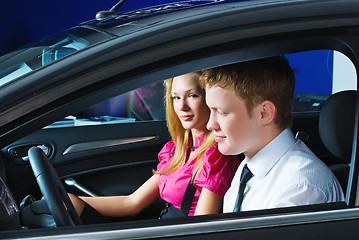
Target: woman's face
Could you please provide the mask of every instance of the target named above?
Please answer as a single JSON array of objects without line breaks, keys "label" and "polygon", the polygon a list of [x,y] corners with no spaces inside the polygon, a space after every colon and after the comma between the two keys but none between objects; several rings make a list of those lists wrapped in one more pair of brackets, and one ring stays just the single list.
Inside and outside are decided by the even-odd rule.
[{"label": "woman's face", "polygon": [[178,76],[173,79],[172,88],[172,94],[173,104],[175,111],[181,122],[184,128],[190,130],[199,130],[205,132],[207,123],[209,118],[210,111],[208,107],[205,102],[205,92],[198,84],[197,77],[194,73],[190,73],[184,75]]}]

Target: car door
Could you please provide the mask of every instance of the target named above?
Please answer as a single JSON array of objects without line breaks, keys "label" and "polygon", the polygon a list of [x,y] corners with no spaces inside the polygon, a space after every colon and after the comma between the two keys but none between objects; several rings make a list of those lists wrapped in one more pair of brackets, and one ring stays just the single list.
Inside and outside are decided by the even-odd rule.
[{"label": "car door", "polygon": [[[159,82],[133,90],[82,110],[56,122],[17,141],[3,149],[3,153],[9,158],[8,167],[17,167],[21,171],[8,171],[12,173],[7,179],[9,186],[16,186],[13,195],[18,202],[31,193],[38,200],[41,196],[33,175],[29,167],[27,152],[31,147],[37,146],[43,149],[56,169],[59,176],[63,181],[67,191],[79,195],[102,196],[130,194],[149,178],[155,169],[158,162],[157,155],[164,144],[169,138],[165,120],[163,98],[164,94],[163,81]],[[139,217],[143,218],[150,217],[158,217],[162,202],[158,201]],[[22,184],[18,184],[20,179]]]}]

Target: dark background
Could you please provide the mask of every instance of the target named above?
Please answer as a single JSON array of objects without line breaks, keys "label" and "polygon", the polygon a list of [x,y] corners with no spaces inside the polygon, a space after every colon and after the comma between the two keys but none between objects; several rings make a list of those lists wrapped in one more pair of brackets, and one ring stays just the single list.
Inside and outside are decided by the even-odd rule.
[{"label": "dark background", "polygon": [[[1,26],[0,49],[0,56],[1,56],[31,42],[39,40],[44,37],[59,32],[88,20],[94,19],[97,12],[103,10],[108,10],[119,1],[115,0],[60,0],[62,1],[46,0],[29,1],[21,0],[1,0],[0,7],[1,11],[0,16]],[[164,3],[181,1],[179,0],[127,0],[121,7],[118,12],[121,12]]]}]

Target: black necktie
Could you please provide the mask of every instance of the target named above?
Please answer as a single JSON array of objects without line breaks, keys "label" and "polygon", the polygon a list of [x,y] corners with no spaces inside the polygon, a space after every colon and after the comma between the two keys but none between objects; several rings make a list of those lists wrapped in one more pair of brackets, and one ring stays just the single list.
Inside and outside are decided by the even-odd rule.
[{"label": "black necktie", "polygon": [[246,163],[243,169],[241,174],[240,181],[239,189],[235,206],[233,211],[236,212],[238,212],[240,209],[241,203],[242,205],[244,191],[246,184],[248,181],[253,175],[247,166],[247,164]]}]

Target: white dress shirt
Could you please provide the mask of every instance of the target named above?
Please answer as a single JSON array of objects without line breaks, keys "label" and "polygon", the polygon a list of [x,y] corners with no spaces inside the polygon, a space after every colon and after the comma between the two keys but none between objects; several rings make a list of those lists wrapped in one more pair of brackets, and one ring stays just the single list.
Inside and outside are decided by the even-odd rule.
[{"label": "white dress shirt", "polygon": [[253,176],[247,183],[244,194],[244,198],[241,207],[241,211],[255,210],[302,205],[342,201],[344,200],[344,194],[338,181],[330,169],[320,160],[311,151],[301,140],[296,140],[293,135],[290,129],[285,129],[273,140],[262,149],[249,161],[246,157],[239,166],[233,179],[231,186],[225,195],[224,200],[223,212],[233,212],[234,207],[237,197],[242,169],[246,163]]}]

